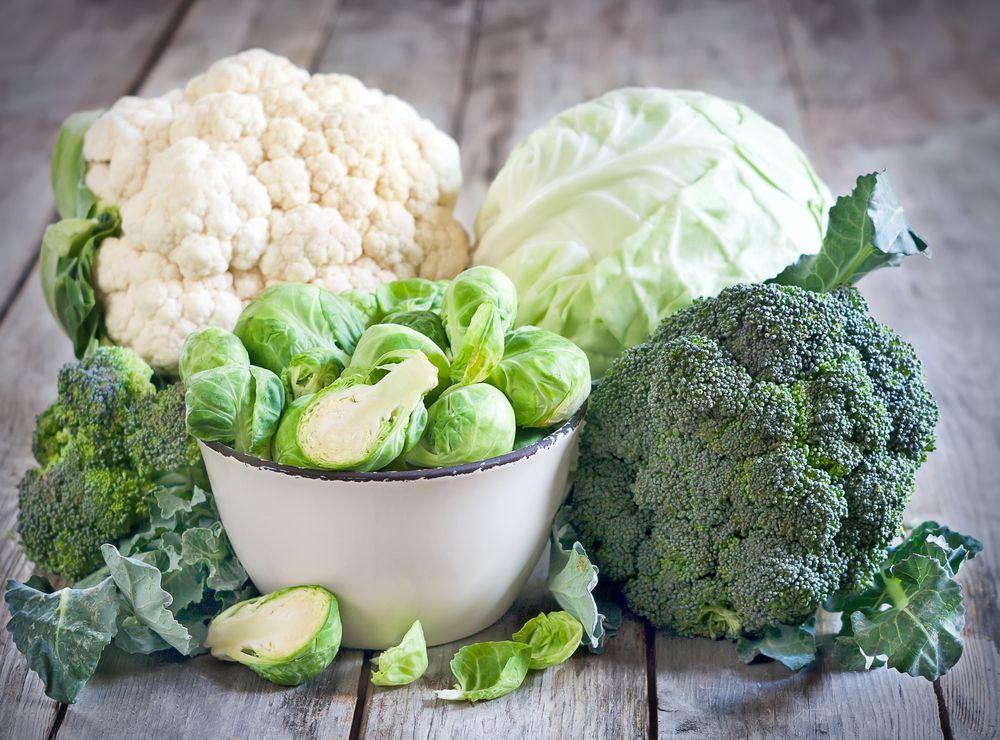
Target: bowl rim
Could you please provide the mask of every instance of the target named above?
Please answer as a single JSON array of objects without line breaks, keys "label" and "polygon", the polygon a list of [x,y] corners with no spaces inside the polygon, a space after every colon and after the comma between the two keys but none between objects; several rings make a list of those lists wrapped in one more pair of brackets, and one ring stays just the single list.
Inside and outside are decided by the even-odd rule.
[{"label": "bowl rim", "polygon": [[297,467],[259,458],[236,450],[219,442],[199,441],[199,444],[227,458],[231,458],[257,469],[270,471],[294,477],[322,480],[349,482],[385,482],[425,480],[460,476],[508,465],[531,456],[554,445],[559,438],[576,430],[582,423],[587,407],[586,402],[572,417],[540,440],[502,455],[478,461],[447,467],[397,471],[375,471],[371,472],[349,471],[335,471]]}]

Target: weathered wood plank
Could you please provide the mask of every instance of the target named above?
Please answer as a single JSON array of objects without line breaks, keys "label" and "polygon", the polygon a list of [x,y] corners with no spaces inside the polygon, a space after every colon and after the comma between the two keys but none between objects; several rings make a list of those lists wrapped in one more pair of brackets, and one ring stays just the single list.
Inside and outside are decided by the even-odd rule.
[{"label": "weathered wood plank", "polygon": [[642,738],[647,736],[648,710],[645,671],[646,650],[643,623],[631,616],[627,616],[618,635],[608,643],[607,652],[597,657],[582,650],[565,664],[539,672],[531,672],[520,689],[509,696],[473,706],[436,699],[432,690],[450,688],[455,684],[448,663],[461,645],[484,641],[506,640],[532,616],[558,608],[544,587],[547,557],[543,557],[518,602],[497,624],[465,640],[429,649],[429,668],[424,678],[409,686],[391,689],[368,686],[368,710],[361,728],[361,737],[381,739],[522,737],[527,738]]},{"label": "weathered wood plank", "polygon": [[887,166],[911,221],[933,247],[935,257],[866,278],[862,287],[876,315],[894,326],[918,351],[941,412],[937,449],[922,469],[907,518],[913,523],[932,517],[984,539],[986,551],[963,572],[967,608],[966,651],[961,663],[939,682],[943,721],[955,737],[994,737],[1000,734],[1000,709],[995,701],[1000,683],[1000,616],[997,606],[997,584],[1000,579],[1000,516],[996,510],[997,473],[995,461],[1000,453],[1000,396],[994,374],[1000,358],[996,319],[1000,312],[1000,291],[994,278],[1000,266],[994,235],[1000,231],[998,168],[1000,161],[1000,16],[989,2],[889,4],[843,3],[822,6],[798,1],[791,5],[788,28],[792,57],[801,70],[806,124],[819,169],[841,193],[859,173]]},{"label": "weathered wood plank", "polygon": [[746,665],[739,661],[731,641],[673,638],[658,633],[656,641],[656,663],[660,737],[679,735],[695,738],[766,737],[827,738],[877,737],[934,738],[942,737],[932,693],[930,701],[912,701],[908,686],[931,689],[922,679],[908,678],[886,682],[872,680],[875,674],[840,673],[830,659],[795,675],[776,662]]},{"label": "weathered wood plank", "polygon": [[138,82],[149,56],[156,53],[164,35],[187,3],[183,0],[146,4],[120,0],[98,3],[41,3],[30,0],[12,0],[3,4],[4,21],[0,26],[0,156],[5,174],[0,186],[0,219],[5,225],[5,246],[0,252],[0,306],[5,306],[32,262],[43,230],[53,216],[53,202],[49,193],[48,160],[61,121],[73,111],[108,105]]},{"label": "weathered wood plank", "polygon": [[474,14],[474,0],[420,0],[416,2],[398,3],[391,0],[349,0],[341,4],[329,42],[319,56],[316,71],[355,75],[367,85],[399,96],[446,132],[451,129],[462,95],[462,79]]}]

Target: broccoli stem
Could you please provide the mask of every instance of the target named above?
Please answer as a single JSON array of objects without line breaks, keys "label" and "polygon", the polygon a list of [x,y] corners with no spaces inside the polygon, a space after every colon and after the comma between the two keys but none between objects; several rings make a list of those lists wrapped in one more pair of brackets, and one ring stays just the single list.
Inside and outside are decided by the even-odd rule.
[{"label": "broccoli stem", "polygon": [[909,602],[909,597],[900,583],[899,579],[890,577],[886,579],[884,591],[895,608],[900,609],[905,608]]}]

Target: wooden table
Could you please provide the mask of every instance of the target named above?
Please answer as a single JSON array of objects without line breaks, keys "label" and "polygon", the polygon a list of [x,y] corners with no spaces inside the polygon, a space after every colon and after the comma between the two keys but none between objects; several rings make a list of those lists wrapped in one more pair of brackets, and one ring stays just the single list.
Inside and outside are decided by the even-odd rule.
[{"label": "wooden table", "polygon": [[[886,670],[865,674],[844,673],[828,662],[793,676],[777,664],[743,666],[730,643],[669,638],[628,617],[605,655],[581,657],[530,678],[517,694],[476,707],[436,703],[430,690],[450,684],[447,663],[456,646],[432,648],[428,678],[408,688],[384,691],[368,684],[367,653],[345,650],[326,673],[297,689],[274,688],[240,666],[167,655],[134,658],[109,649],[98,673],[71,707],[48,700],[4,631],[0,631],[0,735],[8,737],[453,737],[574,738],[668,736],[980,737],[998,735],[1000,657],[998,472],[1000,468],[1000,341],[1000,5],[994,0],[961,2],[745,0],[741,2],[574,0],[445,1],[229,0],[96,1],[4,0],[0,17],[0,379],[0,536],[13,526],[17,481],[29,464],[32,418],[53,398],[56,371],[70,356],[70,347],[45,309],[38,283],[35,254],[43,228],[54,216],[47,178],[47,156],[61,118],[75,110],[106,105],[125,93],[156,94],[176,86],[217,58],[254,45],[270,48],[313,70],[346,72],[403,97],[460,140],[467,180],[459,208],[467,222],[513,144],[560,109],[620,85],[637,84],[699,88],[744,101],[787,129],[806,149],[834,192],[845,193],[859,173],[887,166],[912,222],[934,248],[934,258],[872,276],[863,285],[875,313],[917,346],[942,412],[938,449],[921,471],[910,519],[938,517],[985,540],[986,550],[963,574],[967,600],[966,653],[959,667],[934,684]],[[537,577],[511,613],[479,638],[500,639],[548,602]],[[25,578],[31,570],[9,537],[0,540],[0,577]]]}]

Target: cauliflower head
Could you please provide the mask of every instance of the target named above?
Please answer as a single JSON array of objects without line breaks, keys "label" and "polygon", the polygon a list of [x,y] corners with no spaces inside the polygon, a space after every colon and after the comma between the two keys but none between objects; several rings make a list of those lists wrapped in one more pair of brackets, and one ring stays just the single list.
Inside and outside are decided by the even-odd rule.
[{"label": "cauliflower head", "polygon": [[94,259],[93,280],[109,340],[130,347],[159,371],[174,374],[184,337],[196,329],[210,325],[232,329],[244,305],[273,283],[308,282],[330,290],[371,289],[386,281],[408,277],[449,278],[467,266],[469,247],[467,234],[452,212],[462,178],[457,143],[400,99],[366,87],[352,76],[308,73],[286,59],[257,48],[221,60],[180,89],[155,98],[123,97],[94,121],[84,136],[85,182],[99,202],[118,206],[121,218],[120,236],[105,238]]}]

